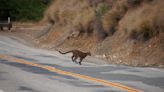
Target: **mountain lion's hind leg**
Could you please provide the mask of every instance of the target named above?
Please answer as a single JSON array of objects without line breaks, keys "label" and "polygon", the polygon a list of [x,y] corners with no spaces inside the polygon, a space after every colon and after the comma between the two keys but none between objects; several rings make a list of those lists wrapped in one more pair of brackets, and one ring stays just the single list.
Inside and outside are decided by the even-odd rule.
[{"label": "mountain lion's hind leg", "polygon": [[72,56],[72,61],[75,62],[75,58],[76,57]]}]

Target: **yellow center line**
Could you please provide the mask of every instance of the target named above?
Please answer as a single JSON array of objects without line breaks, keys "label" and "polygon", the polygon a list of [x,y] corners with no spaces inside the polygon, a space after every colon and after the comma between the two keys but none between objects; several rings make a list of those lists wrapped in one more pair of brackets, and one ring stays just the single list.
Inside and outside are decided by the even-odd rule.
[{"label": "yellow center line", "polygon": [[123,85],[118,83],[114,83],[109,81],[104,80],[95,78],[88,76],[75,73],[65,71],[61,70],[58,69],[50,66],[43,65],[30,62],[23,59],[16,58],[11,56],[0,54],[0,58],[6,60],[7,60],[11,62],[15,62],[19,63],[33,66],[42,68],[48,70],[52,72],[55,72],[61,74],[70,76],[83,79],[96,82],[98,83],[102,83],[100,84],[112,87],[115,87],[120,89],[125,90],[129,92],[143,92],[140,90],[136,89]]}]

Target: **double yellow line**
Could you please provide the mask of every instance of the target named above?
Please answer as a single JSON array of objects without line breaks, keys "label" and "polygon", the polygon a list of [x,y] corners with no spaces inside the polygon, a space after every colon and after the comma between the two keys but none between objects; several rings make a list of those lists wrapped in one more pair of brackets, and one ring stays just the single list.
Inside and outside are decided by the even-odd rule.
[{"label": "double yellow line", "polygon": [[114,87],[124,90],[128,92],[143,92],[140,90],[138,90],[124,85],[117,83],[110,82],[105,80],[99,79],[84,75],[74,73],[61,70],[57,69],[53,67],[39,64],[36,64],[31,62],[25,61],[27,60],[17,58],[10,56],[2,54],[0,54],[0,58],[6,60],[7,60],[11,62],[15,62],[28,65],[42,68],[48,70],[52,72],[55,72],[61,74],[70,76],[83,79],[96,82],[106,86]]}]

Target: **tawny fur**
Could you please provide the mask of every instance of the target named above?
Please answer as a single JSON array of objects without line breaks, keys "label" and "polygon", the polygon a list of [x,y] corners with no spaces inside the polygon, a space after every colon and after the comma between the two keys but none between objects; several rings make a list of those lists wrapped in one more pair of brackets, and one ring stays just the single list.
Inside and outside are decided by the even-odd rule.
[{"label": "tawny fur", "polygon": [[[59,51],[59,53],[63,54],[72,53],[73,54],[72,57],[72,61],[81,65],[82,60],[87,56],[91,56],[91,53],[89,52],[85,52],[87,53],[77,50],[70,50],[72,51],[63,52]],[[80,60],[79,62],[75,61],[77,60],[78,57]]]}]

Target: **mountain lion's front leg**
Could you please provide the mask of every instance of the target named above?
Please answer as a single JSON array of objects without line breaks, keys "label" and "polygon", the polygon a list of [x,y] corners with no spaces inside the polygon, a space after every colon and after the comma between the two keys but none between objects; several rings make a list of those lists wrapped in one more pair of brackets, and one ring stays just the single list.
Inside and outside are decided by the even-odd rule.
[{"label": "mountain lion's front leg", "polygon": [[81,63],[83,59],[84,58],[80,58],[79,64],[82,65]]}]

